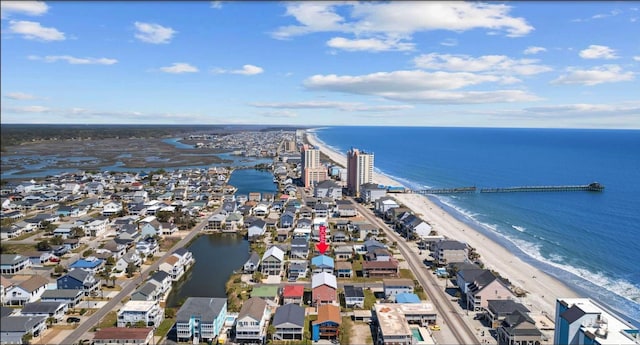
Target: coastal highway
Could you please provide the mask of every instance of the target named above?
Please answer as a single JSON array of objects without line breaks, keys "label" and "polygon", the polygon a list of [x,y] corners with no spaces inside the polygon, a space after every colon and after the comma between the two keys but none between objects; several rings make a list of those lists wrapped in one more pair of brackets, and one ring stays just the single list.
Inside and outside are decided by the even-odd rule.
[{"label": "coastal highway", "polygon": [[[393,231],[380,219],[374,215],[372,211],[353,200],[352,201],[358,211],[364,218],[372,224],[379,226],[386,233],[388,240],[397,242],[399,248],[401,253],[413,272],[416,278],[427,293],[438,313],[439,320],[438,323],[442,326],[439,337],[445,338],[441,343],[448,344],[452,344],[455,338],[455,344],[480,344],[480,341],[458,313],[450,300],[450,298],[439,285],[431,271],[427,269],[419,257],[399,235]],[[448,333],[452,334],[453,340],[449,334]]]},{"label": "coastal highway", "polygon": [[194,229],[178,242],[168,251],[145,270],[136,278],[125,282],[122,287],[122,290],[102,308],[98,310],[86,320],[80,324],[77,328],[62,341],[61,344],[76,344],[80,338],[90,330],[93,326],[97,325],[106,314],[116,308],[121,301],[126,297],[131,295],[134,290],[139,284],[144,282],[149,273],[158,269],[159,265],[163,262],[177,249],[185,246],[204,228],[207,223],[207,216],[202,221],[194,227]]}]

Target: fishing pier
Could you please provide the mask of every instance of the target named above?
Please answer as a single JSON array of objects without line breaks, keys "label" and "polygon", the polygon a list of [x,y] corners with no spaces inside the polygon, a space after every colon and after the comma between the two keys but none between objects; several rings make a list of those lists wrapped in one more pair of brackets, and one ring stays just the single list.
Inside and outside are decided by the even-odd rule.
[{"label": "fishing pier", "polygon": [[518,186],[510,187],[488,188],[483,188],[477,189],[475,186],[471,187],[447,188],[436,189],[412,190],[407,191],[411,193],[426,195],[431,194],[447,194],[470,193],[499,193],[522,192],[573,192],[577,191],[600,192],[604,191],[605,187],[602,184],[595,182],[585,185],[569,185],[547,186]]}]

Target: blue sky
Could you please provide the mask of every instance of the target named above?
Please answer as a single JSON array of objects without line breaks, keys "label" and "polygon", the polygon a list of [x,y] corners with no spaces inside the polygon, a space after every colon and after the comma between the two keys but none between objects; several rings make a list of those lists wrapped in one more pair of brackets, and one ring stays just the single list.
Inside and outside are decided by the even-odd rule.
[{"label": "blue sky", "polygon": [[359,2],[149,2],[56,2],[2,1],[1,40],[1,123],[88,123],[366,125],[597,128],[640,128],[640,89],[638,79],[640,56],[640,3],[636,2]]}]

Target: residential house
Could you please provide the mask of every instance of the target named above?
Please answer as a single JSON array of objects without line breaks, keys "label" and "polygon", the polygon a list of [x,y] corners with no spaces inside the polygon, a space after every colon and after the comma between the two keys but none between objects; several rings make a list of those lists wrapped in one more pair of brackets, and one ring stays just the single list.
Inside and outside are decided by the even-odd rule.
[{"label": "residential house", "polygon": [[62,302],[66,304],[68,309],[76,307],[80,302],[85,295],[83,289],[49,289],[44,291],[41,297],[41,301],[52,302]]},{"label": "residential house", "polygon": [[119,309],[117,313],[117,327],[129,327],[136,326],[137,323],[143,323],[145,327],[158,327],[164,318],[164,308],[160,307],[157,301],[149,301],[129,300],[121,307]]},{"label": "residential house", "polygon": [[63,276],[56,279],[57,289],[78,290],[82,290],[86,296],[90,296],[99,290],[100,286],[100,280],[95,277],[93,273],[82,269],[75,268],[70,270]]},{"label": "residential house", "polygon": [[179,342],[185,342],[197,343],[201,340],[211,342],[220,336],[227,314],[227,298],[197,297],[189,297],[180,308],[177,313],[176,320],[177,337]]},{"label": "residential house", "polygon": [[276,246],[272,246],[268,249],[267,249],[262,257],[261,264],[261,272],[266,275],[279,275],[282,273],[284,265],[284,251]]},{"label": "residential house", "polygon": [[168,273],[164,271],[159,270],[154,273],[150,276],[149,282],[153,283],[159,287],[159,293],[161,296],[161,300],[167,297],[172,288],[172,281],[171,277]]},{"label": "residential house", "polygon": [[437,264],[441,265],[445,265],[449,263],[458,262],[463,262],[467,261],[468,255],[468,250],[466,244],[455,240],[448,240],[446,239],[435,242],[432,246],[431,255],[435,260]]},{"label": "residential house", "polygon": [[264,235],[266,231],[266,224],[264,220],[260,219],[257,219],[251,223],[248,228],[248,238],[253,240],[257,237]]},{"label": "residential house", "polygon": [[225,231],[228,232],[232,231],[234,232],[244,227],[244,218],[240,212],[232,212],[227,215],[225,219]]},{"label": "residential house", "polygon": [[225,224],[227,215],[222,213],[217,213],[212,215],[208,218],[207,229],[212,230],[222,230]]},{"label": "residential house", "polygon": [[[541,344],[543,340],[543,333],[536,327],[535,322],[527,313],[520,310],[517,310],[504,318],[497,330],[497,339],[499,345],[518,345]],[[594,336],[595,338],[598,334],[596,332]],[[596,345],[596,342],[591,343]]]},{"label": "residential house", "polygon": [[327,272],[320,272],[312,276],[312,304],[316,306],[322,304],[329,304],[337,302],[337,283],[336,276]]},{"label": "residential house", "polygon": [[155,302],[160,300],[162,295],[162,286],[155,281],[150,281],[146,282],[140,287],[131,294],[131,300],[136,301],[151,301]]},{"label": "residential house", "polygon": [[38,316],[34,317],[30,316],[13,316],[2,317],[0,321],[0,334],[2,335],[0,339],[0,344],[23,344],[23,338],[26,334],[30,334],[33,337],[39,337],[46,328],[46,324],[47,316]]},{"label": "residential house", "polygon": [[71,264],[69,267],[70,269],[77,268],[84,270],[91,273],[96,274],[104,267],[104,260],[102,260],[92,256],[90,256],[83,259],[79,259]]},{"label": "residential house", "polygon": [[325,304],[317,306],[317,319],[312,322],[312,341],[318,341],[321,339],[337,339],[339,334],[339,330],[342,320],[340,313],[340,307],[332,304]]},{"label": "residential house", "polygon": [[33,275],[18,284],[7,287],[5,293],[4,303],[7,305],[23,305],[26,303],[34,302],[40,299],[48,284],[48,280],[40,275]]},{"label": "residential house", "polygon": [[136,249],[132,249],[126,253],[121,257],[117,260],[113,268],[115,271],[125,273],[130,264],[136,267],[140,267],[142,265],[143,259]]},{"label": "residential house", "polygon": [[245,263],[243,266],[243,271],[246,273],[253,273],[254,271],[258,269],[260,262],[260,257],[257,252],[252,252],[249,258]]},{"label": "residential house", "polygon": [[235,331],[236,337],[236,341],[243,343],[248,342],[252,343],[265,344],[267,329],[266,325],[269,318],[269,312],[266,301],[260,298],[253,297],[245,301],[242,306],[237,318]]},{"label": "residential house", "polygon": [[283,304],[288,304],[292,303],[296,304],[301,305],[303,301],[304,289],[304,285],[300,285],[286,284],[282,290],[282,294]]},{"label": "residential house", "polygon": [[405,278],[398,278],[396,279],[383,279],[383,284],[384,294],[386,299],[395,299],[395,295],[402,293],[414,293],[414,284],[413,280]]},{"label": "residential house", "polygon": [[340,245],[335,247],[334,248],[334,255],[337,261],[338,260],[348,260],[352,258],[353,256],[353,249],[351,246],[345,245]]},{"label": "residential house", "polygon": [[265,203],[259,203],[253,208],[252,212],[254,216],[261,217],[266,217],[269,213],[269,206]]},{"label": "residential house", "polygon": [[161,236],[163,232],[163,225],[158,221],[154,219],[153,221],[147,222],[142,223],[140,229],[142,239],[152,237]]},{"label": "residential house", "polygon": [[375,202],[374,206],[374,210],[376,214],[382,215],[386,214],[388,210],[399,207],[399,205],[395,200],[394,198],[390,197],[381,197],[374,201]]},{"label": "residential house", "polygon": [[134,345],[147,345],[154,344],[154,327],[134,328],[108,327],[106,328],[102,328],[96,331],[93,337],[92,344],[95,345],[111,345],[115,344]]},{"label": "residential house", "polygon": [[293,225],[296,217],[294,213],[287,211],[280,216],[279,223],[281,228],[291,228]]},{"label": "residential house", "polygon": [[336,201],[336,213],[341,217],[354,217],[358,215],[358,213],[356,207],[352,202],[348,201],[342,201],[338,200],[340,201]]},{"label": "residential house", "polygon": [[288,269],[288,277],[290,281],[294,281],[298,279],[299,278],[304,278],[307,276],[308,272],[308,262],[306,261],[295,260],[294,262],[293,260],[289,262]]},{"label": "residential house", "polygon": [[312,272],[314,274],[321,272],[327,272],[333,275],[334,269],[334,259],[326,255],[314,256],[311,260]]},{"label": "residential house", "polygon": [[126,245],[119,243],[114,240],[108,240],[101,249],[109,251],[112,255],[115,260],[117,260],[123,256],[126,252]]},{"label": "residential house", "polygon": [[349,278],[353,277],[353,268],[351,263],[347,261],[337,261],[335,264],[335,275],[339,278]]},{"label": "residential house", "polygon": [[348,285],[344,285],[344,291],[345,303],[346,307],[351,308],[355,307],[364,308],[364,298],[365,300],[363,288],[359,286]]},{"label": "residential house", "polygon": [[362,266],[363,276],[368,277],[399,277],[399,263],[396,258],[392,258],[387,261],[363,261]]},{"label": "residential house", "polygon": [[112,201],[105,204],[104,203],[103,209],[101,214],[108,217],[111,216],[116,215],[123,211],[122,205],[120,202],[116,202]]},{"label": "residential house", "polygon": [[363,200],[363,202],[368,203],[373,203],[381,198],[386,196],[387,192],[386,188],[377,184],[371,183],[365,183],[360,186],[360,195]]},{"label": "residential house", "polygon": [[167,222],[162,222],[161,225],[161,235],[165,236],[169,236],[173,235],[179,231],[178,227],[176,224]]},{"label": "residential house", "polygon": [[29,258],[30,264],[30,266],[39,266],[41,267],[44,263],[48,262],[52,255],[50,251],[34,251],[26,253],[25,252],[25,256]]},{"label": "residential house", "polygon": [[320,182],[315,186],[314,191],[314,197],[319,198],[327,197],[331,198],[335,200],[338,199],[342,199],[343,195],[341,186],[337,184],[334,180],[329,179]]},{"label": "residential house", "polygon": [[290,257],[292,258],[307,259],[309,252],[309,243],[307,238],[301,237],[295,237],[291,239],[290,250]]},{"label": "residential house", "polygon": [[168,273],[171,277],[173,281],[177,281],[181,278],[184,273],[184,266],[180,264],[180,258],[174,255],[170,255],[163,263],[160,264],[159,269],[164,271]]},{"label": "residential house", "polygon": [[275,332],[272,337],[273,340],[283,341],[298,340],[302,340],[303,336],[305,319],[305,311],[299,304],[289,303],[291,304],[286,304],[277,308],[273,318],[272,324],[275,328]]},{"label": "residential house", "polygon": [[266,301],[271,301],[270,305],[275,305],[279,304],[280,296],[279,287],[274,285],[255,285],[251,291],[250,297],[257,297],[262,299]]},{"label": "residential house", "polygon": [[522,304],[508,299],[506,300],[488,300],[487,307],[485,310],[483,315],[493,329],[497,329],[502,323],[507,316],[512,314],[517,311],[520,311],[526,314],[531,311]]},{"label": "residential house", "polygon": [[68,309],[67,304],[63,302],[47,301],[37,301],[35,302],[30,302],[25,304],[21,310],[21,315],[35,317],[40,316],[51,317],[58,321],[61,321]]},{"label": "residential house", "polygon": [[497,277],[490,271],[486,271],[478,276],[468,285],[467,298],[467,309],[475,311],[481,311],[488,307],[488,300],[513,299],[515,296],[502,280]]}]

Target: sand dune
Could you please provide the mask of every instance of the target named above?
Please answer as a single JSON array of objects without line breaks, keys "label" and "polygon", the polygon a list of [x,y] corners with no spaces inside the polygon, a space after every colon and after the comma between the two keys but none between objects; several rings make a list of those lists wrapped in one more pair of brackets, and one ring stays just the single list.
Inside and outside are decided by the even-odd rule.
[{"label": "sand dune", "polygon": [[[552,316],[555,314],[555,299],[561,297],[578,297],[577,293],[572,290],[560,281],[523,261],[499,244],[456,219],[426,197],[416,194],[403,194],[393,194],[396,200],[408,207],[431,225],[439,234],[465,243],[476,248],[485,266],[498,272],[517,286],[529,292],[526,297],[520,299],[520,302],[527,306],[532,312],[545,312]],[[316,138],[312,131],[309,131],[307,137],[309,143],[316,146],[329,157],[336,162],[346,167],[346,156],[330,149]],[[386,185],[400,186],[402,184],[384,175],[376,173],[374,177],[374,183]]]}]

